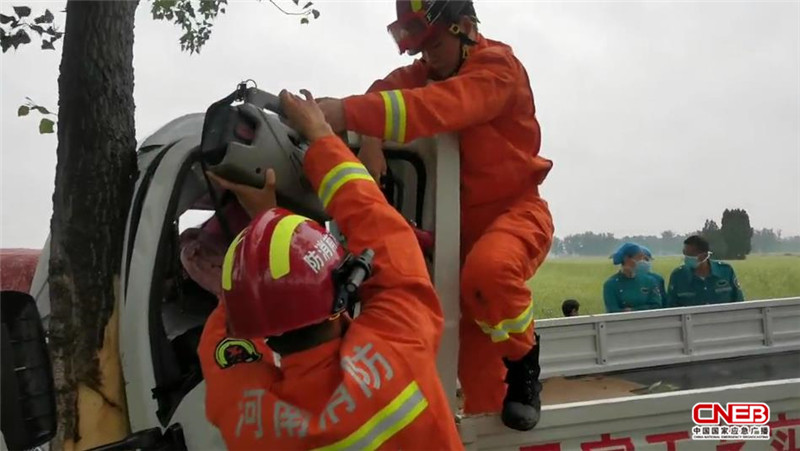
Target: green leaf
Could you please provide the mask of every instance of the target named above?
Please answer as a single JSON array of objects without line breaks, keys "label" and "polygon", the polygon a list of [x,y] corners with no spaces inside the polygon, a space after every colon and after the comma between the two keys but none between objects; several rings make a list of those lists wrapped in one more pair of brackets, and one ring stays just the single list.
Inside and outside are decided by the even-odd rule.
[{"label": "green leaf", "polygon": [[54,18],[53,14],[47,9],[43,15],[33,20],[36,24],[51,23],[53,22]]},{"label": "green leaf", "polygon": [[12,22],[14,19],[13,17],[4,15],[5,14],[0,14],[0,23],[5,24]]},{"label": "green leaf", "polygon": [[28,106],[22,105],[24,106],[20,106],[18,110],[18,117],[27,116],[29,113],[30,109]]},{"label": "green leaf", "polygon": [[25,6],[21,6],[19,7],[13,7],[13,9],[17,16],[21,18],[29,16],[31,12],[30,8]]},{"label": "green leaf", "polygon": [[42,118],[39,125],[39,130],[40,134],[50,134],[54,132],[54,122],[51,120],[46,118]]},{"label": "green leaf", "polygon": [[310,12],[313,14],[313,15],[316,20],[320,15],[320,12],[317,10],[315,9]]},{"label": "green leaf", "polygon": [[53,43],[55,39],[51,40],[53,41],[42,40],[41,49],[46,50],[55,50]]},{"label": "green leaf", "polygon": [[31,39],[28,34],[25,30],[20,29],[15,35],[15,36],[19,41],[19,42],[23,44],[27,44],[31,42]]},{"label": "green leaf", "polygon": [[40,37],[45,31],[44,28],[38,25],[31,25],[30,28],[38,33]]},{"label": "green leaf", "polygon": [[[27,44],[31,42],[31,40],[27,33],[23,29],[19,29],[14,35],[4,38],[3,41],[7,42],[16,49],[17,49],[19,45],[23,44]],[[4,43],[4,52],[6,49]]]},{"label": "green leaf", "polygon": [[300,22],[302,24],[307,24],[309,23],[309,19],[305,17],[303,17]]},{"label": "green leaf", "polygon": [[190,17],[195,18],[196,16],[195,11],[192,5],[192,4],[187,2],[184,6],[185,10],[189,15]]},{"label": "green leaf", "polygon": [[307,9],[313,5],[313,2],[308,2],[308,3],[304,5],[302,9]]},{"label": "green leaf", "polygon": [[293,0],[294,4],[297,5],[299,4],[299,0]]}]

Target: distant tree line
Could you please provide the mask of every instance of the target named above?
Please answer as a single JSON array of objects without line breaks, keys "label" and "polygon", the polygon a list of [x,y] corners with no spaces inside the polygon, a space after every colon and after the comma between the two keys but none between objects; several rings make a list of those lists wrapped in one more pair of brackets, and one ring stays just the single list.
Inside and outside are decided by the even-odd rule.
[{"label": "distant tree line", "polygon": [[782,236],[781,230],[766,229],[754,230],[750,225],[749,215],[742,209],[725,209],[719,226],[715,220],[707,219],[701,229],[690,233],[680,234],[669,230],[662,232],[660,236],[650,235],[639,235],[618,237],[611,233],[586,232],[567,236],[563,238],[555,237],[550,253],[557,256],[607,256],[614,252],[623,242],[631,241],[648,247],[654,255],[676,255],[681,253],[683,242],[689,235],[700,234],[708,240],[715,258],[732,260],[745,258],[749,253],[800,253],[800,236]]}]

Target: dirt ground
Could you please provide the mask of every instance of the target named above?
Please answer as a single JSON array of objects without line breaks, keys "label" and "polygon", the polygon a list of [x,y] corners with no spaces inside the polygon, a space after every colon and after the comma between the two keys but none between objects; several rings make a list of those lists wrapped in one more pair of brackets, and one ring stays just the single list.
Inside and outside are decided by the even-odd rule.
[{"label": "dirt ground", "polygon": [[[543,381],[543,390],[541,396],[543,405],[550,405],[615,398],[635,395],[642,390],[648,388],[643,385],[617,378],[601,376],[586,376],[577,378],[554,377]],[[458,392],[459,410],[463,410],[463,393],[459,388]]]},{"label": "dirt ground", "polygon": [[543,381],[542,401],[543,405],[550,405],[586,401],[632,396],[636,394],[633,390],[640,390],[646,386],[617,378],[600,376],[589,376],[578,378],[565,378],[561,377],[551,378]]}]

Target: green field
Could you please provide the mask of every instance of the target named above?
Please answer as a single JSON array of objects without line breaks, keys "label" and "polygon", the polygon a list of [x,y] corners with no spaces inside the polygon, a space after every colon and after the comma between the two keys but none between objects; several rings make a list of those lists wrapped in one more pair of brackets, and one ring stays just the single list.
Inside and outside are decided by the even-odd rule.
[{"label": "green field", "polygon": [[[571,298],[578,300],[581,304],[580,313],[585,314],[605,313],[602,295],[603,282],[617,270],[608,258],[549,258],[540,269],[529,284],[532,287],[536,318],[550,318],[563,316],[560,307],[563,300]],[[800,296],[800,255],[762,255],[750,256],[747,260],[728,262],[734,267],[747,300],[753,300],[796,296]],[[653,271],[662,275],[668,284],[670,272],[680,264],[680,257],[657,257],[653,262]]]}]

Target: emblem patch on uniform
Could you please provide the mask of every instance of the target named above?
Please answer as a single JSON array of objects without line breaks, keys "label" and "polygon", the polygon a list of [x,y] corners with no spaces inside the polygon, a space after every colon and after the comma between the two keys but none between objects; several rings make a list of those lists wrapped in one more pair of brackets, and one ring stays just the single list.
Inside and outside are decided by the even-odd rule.
[{"label": "emblem patch on uniform", "polygon": [[728,281],[724,280],[719,280],[718,282],[717,280],[717,285],[721,287],[727,286],[729,285]]},{"label": "emblem patch on uniform", "polygon": [[241,363],[251,363],[261,360],[262,355],[257,351],[254,343],[248,340],[240,339],[226,338],[218,343],[215,352],[215,359],[217,363],[222,369],[226,369]]}]

